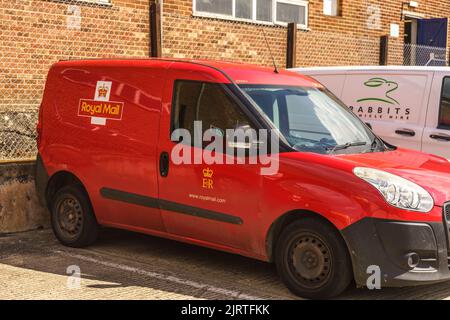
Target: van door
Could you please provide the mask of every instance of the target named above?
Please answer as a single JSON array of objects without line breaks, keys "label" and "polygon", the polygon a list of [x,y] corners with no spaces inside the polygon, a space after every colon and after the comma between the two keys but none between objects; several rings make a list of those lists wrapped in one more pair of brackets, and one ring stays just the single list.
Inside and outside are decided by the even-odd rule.
[{"label": "van door", "polygon": [[346,76],[345,74],[316,74],[312,76],[310,77],[312,77],[317,81],[324,85],[324,86],[336,96],[340,99],[342,99],[342,95]]},{"label": "van door", "polygon": [[445,157],[450,160],[450,76],[442,73],[436,73],[434,78],[432,90],[430,97],[430,102],[428,109],[426,125],[423,136],[423,151],[429,153]]},{"label": "van door", "polygon": [[357,73],[348,73],[345,82],[342,99],[349,108],[365,122],[370,124],[374,132],[381,138],[389,143],[400,147],[421,150],[423,129],[425,125],[426,109],[428,101],[428,94],[432,81],[432,73],[404,73],[387,71],[378,73],[365,72]]},{"label": "van door", "polygon": [[[60,85],[65,90],[58,90],[59,101],[57,113],[63,126],[58,130],[64,131],[66,136],[71,138],[70,143],[77,147],[64,147],[72,152],[83,150],[83,154],[76,158],[72,156],[64,156],[81,169],[86,178],[85,185],[100,224],[142,231],[151,231],[164,232],[164,227],[159,208],[153,203],[158,193],[157,172],[154,164],[157,158],[157,145],[159,130],[158,126],[161,112],[161,96],[163,84],[160,79],[164,77],[164,70],[159,62],[150,62],[147,67],[119,67],[107,67],[65,68],[61,74]],[[80,99],[91,101],[110,101],[122,106],[121,117],[113,119],[98,118],[74,113],[73,106],[80,105]]]},{"label": "van door", "polygon": [[[200,134],[210,128],[222,133],[226,130],[238,126],[244,126],[250,123],[248,119],[231,97],[231,93],[226,85],[211,83],[199,76],[196,81],[182,80],[196,76],[191,72],[184,75],[180,72],[167,82],[164,98],[164,105],[161,125],[159,150],[160,158],[159,194],[161,211],[165,227],[169,233],[205,242],[242,249],[249,249],[251,234],[256,230],[255,225],[258,212],[258,203],[261,178],[258,165],[221,164],[213,163],[207,164],[202,161],[197,163],[180,163],[180,155],[191,154],[187,158],[192,161],[195,155],[202,157],[205,151],[202,144],[194,146],[191,141],[173,142],[170,137],[173,130],[180,129],[185,130],[194,138],[194,121],[201,121],[202,127]],[[186,153],[175,152],[174,148],[182,148]],[[218,158],[224,155],[216,151]]]}]

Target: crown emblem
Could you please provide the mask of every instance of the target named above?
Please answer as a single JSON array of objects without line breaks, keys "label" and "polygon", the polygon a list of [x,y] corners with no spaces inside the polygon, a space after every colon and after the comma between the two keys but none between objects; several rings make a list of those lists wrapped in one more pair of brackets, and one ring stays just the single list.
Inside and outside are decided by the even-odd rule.
[{"label": "crown emblem", "polygon": [[108,89],[106,86],[103,86],[99,88],[98,91],[98,96],[101,97],[105,98],[107,97]]},{"label": "crown emblem", "polygon": [[208,168],[203,169],[203,176],[206,178],[212,178],[213,174],[213,170],[208,167]]}]

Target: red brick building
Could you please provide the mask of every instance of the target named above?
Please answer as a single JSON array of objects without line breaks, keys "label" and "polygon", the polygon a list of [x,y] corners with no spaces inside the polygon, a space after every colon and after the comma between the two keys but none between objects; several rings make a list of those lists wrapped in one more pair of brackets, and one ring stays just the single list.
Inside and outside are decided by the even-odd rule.
[{"label": "red brick building", "polygon": [[425,0],[413,2],[398,0],[263,0],[164,0],[162,4],[163,24],[163,54],[167,56],[231,59],[264,64],[269,64],[270,60],[264,39],[263,30],[269,40],[272,51],[280,65],[285,65],[286,39],[286,22],[293,21],[298,23],[299,31],[297,37],[297,64],[307,66],[319,65],[378,64],[380,36],[393,34],[390,40],[390,55],[388,63],[395,64],[403,64],[403,47],[404,39],[413,44],[434,45],[419,34],[425,27],[417,27],[419,21],[428,21],[432,18],[444,18],[444,20],[435,21],[436,25],[433,29],[438,36],[446,40],[448,36],[448,25],[445,19],[450,16],[450,9],[446,1],[432,0]]},{"label": "red brick building", "polygon": [[[430,18],[447,18],[450,14],[450,9],[446,1],[436,0],[422,0],[407,2],[400,0],[185,0],[157,0],[161,23],[162,55],[167,57],[203,58],[242,61],[265,65],[272,64],[264,38],[265,34],[275,59],[280,66],[284,66],[286,61],[287,31],[286,22],[298,22],[297,45],[297,64],[306,66],[317,65],[378,64],[380,53],[380,36],[392,34],[389,43],[389,64],[415,62],[410,53],[405,61],[404,42],[446,46],[448,34],[448,26],[446,20]],[[0,110],[35,108],[39,105],[46,74],[50,64],[60,59],[110,57],[145,57],[150,55],[150,0],[0,0]]]}]

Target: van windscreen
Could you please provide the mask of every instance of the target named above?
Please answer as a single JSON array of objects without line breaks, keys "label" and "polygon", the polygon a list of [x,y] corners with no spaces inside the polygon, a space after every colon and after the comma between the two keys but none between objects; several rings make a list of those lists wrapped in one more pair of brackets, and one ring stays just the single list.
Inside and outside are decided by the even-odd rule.
[{"label": "van windscreen", "polygon": [[312,152],[324,154],[339,153],[358,153],[378,151],[385,148],[384,144],[375,136],[367,126],[333,95],[329,91],[312,87],[298,87],[263,85],[244,85],[240,87],[246,94],[272,122],[280,131],[292,147],[299,151]]}]

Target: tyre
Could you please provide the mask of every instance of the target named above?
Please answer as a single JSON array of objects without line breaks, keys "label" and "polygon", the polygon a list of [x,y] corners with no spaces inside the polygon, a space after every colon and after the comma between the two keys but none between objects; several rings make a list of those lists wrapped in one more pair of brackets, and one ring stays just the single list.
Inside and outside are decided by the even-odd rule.
[{"label": "tyre", "polygon": [[64,187],[57,191],[52,200],[51,205],[51,220],[54,233],[57,238],[63,245],[71,247],[84,247],[90,245],[96,241],[99,228],[89,199],[83,188],[77,185],[72,185]]},{"label": "tyre", "polygon": [[349,285],[353,278],[352,266],[346,245],[339,233],[331,226],[317,219],[306,218],[292,223],[285,228],[279,238],[276,245],[275,260],[278,272],[282,280],[291,292],[302,297],[312,299],[327,299],[335,297],[343,292]]}]

